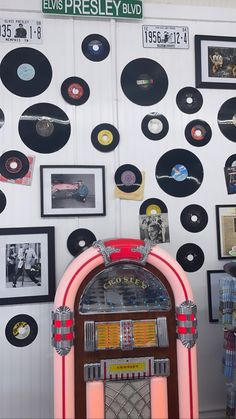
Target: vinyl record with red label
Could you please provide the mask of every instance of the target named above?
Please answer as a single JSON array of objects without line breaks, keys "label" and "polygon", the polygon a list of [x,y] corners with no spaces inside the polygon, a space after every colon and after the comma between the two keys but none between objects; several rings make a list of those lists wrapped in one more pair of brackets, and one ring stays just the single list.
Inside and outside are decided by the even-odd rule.
[{"label": "vinyl record with red label", "polygon": [[10,150],[10,151],[3,153],[1,157],[0,158],[0,171],[1,175],[8,179],[15,179],[22,178],[26,175],[29,170],[29,161],[27,157],[22,153],[16,150]]},{"label": "vinyl record with red label", "polygon": [[67,246],[69,251],[73,256],[77,256],[89,247],[96,241],[96,236],[89,230],[84,228],[80,228],[75,230],[69,235],[69,236],[67,240]]},{"label": "vinyl record with red label", "polygon": [[129,193],[135,192],[141,185],[142,181],[142,174],[139,169],[135,166],[130,164],[124,164],[117,169],[115,173],[115,181],[116,185],[122,192]]},{"label": "vinyl record with red label", "polygon": [[88,99],[90,94],[90,90],[88,85],[86,81],[78,77],[73,76],[75,77],[70,77],[65,80],[62,84],[61,89],[61,93],[66,102],[73,105],[78,106],[84,104]]},{"label": "vinyl record with red label", "polygon": [[112,125],[107,123],[103,123],[96,126],[93,130],[91,134],[91,140],[94,147],[98,150],[102,152],[109,152],[114,150],[117,146],[119,144],[120,136],[118,131],[117,128]]},{"label": "vinyl record with red label", "polygon": [[188,114],[192,114],[195,113],[201,109],[203,102],[203,98],[200,92],[196,88],[190,87],[185,87],[179,91],[176,97],[176,101],[177,105],[181,111]]},{"label": "vinyl record with red label", "polygon": [[168,78],[166,72],[162,66],[157,62],[151,59],[147,58],[138,58],[128,63],[123,70],[121,76],[121,86],[124,93],[130,101],[136,104],[143,106],[147,106],[152,105],[159,102],[165,95],[167,91],[168,87]]},{"label": "vinyl record with red label", "polygon": [[184,149],[172,149],[161,156],[156,166],[156,179],[159,185],[167,194],[178,197],[184,197],[192,194],[198,190],[202,183],[204,174],[202,164],[196,155],[189,151]]},{"label": "vinyl record with red label", "polygon": [[45,55],[41,52],[33,48],[25,47],[21,47],[12,50],[5,55],[0,65],[0,76],[3,83],[8,90],[14,94],[23,97],[32,97],[40,94],[48,88],[52,78],[52,69],[50,63]]},{"label": "vinyl record with red label", "polygon": [[165,116],[156,112],[151,112],[143,118],[141,126],[143,132],[145,136],[151,140],[155,140],[153,141],[159,140],[166,136],[167,132],[168,134],[169,126],[168,121],[165,117]]},{"label": "vinyl record with red label", "polygon": [[27,346],[32,343],[35,339],[37,335],[38,331],[38,327],[37,323],[34,318],[28,315],[24,314],[13,316],[7,324],[5,330],[5,334],[8,341],[14,346],[19,347],[23,347]]},{"label": "vinyl record with red label", "polygon": [[197,245],[193,243],[186,243],[178,249],[177,253],[176,258],[178,262],[186,272],[194,272],[200,269],[204,262],[205,257],[203,252],[201,248]]},{"label": "vinyl record with red label", "polygon": [[101,35],[97,34],[90,34],[83,40],[81,48],[83,53],[85,57],[92,61],[97,62],[102,61],[108,56],[110,51],[110,47],[109,43],[105,37]]},{"label": "vinyl record with red label", "polygon": [[185,129],[185,136],[188,142],[192,145],[197,147],[201,147],[205,145],[210,141],[212,134],[211,128],[209,124],[206,122],[202,120],[197,119],[188,123]]},{"label": "vinyl record with red label", "polygon": [[36,152],[43,153],[53,153],[63,148],[69,139],[71,131],[71,127],[69,119],[65,112],[54,104],[46,103],[39,103],[29,107],[29,108],[24,111],[20,118],[18,128],[20,136],[25,145]]}]

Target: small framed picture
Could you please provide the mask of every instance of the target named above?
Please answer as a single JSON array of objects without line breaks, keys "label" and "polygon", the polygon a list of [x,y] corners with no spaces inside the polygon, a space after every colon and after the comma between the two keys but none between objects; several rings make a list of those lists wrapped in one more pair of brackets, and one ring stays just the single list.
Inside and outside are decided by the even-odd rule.
[{"label": "small framed picture", "polygon": [[196,87],[204,88],[225,89],[236,89],[236,37],[201,35],[195,35],[195,61],[196,83]]},{"label": "small framed picture", "polygon": [[105,170],[104,166],[40,166],[41,198],[41,217],[70,216],[101,216],[106,214],[105,201]]},{"label": "small framed picture", "polygon": [[230,278],[232,277],[223,270],[208,270],[207,273],[207,277],[208,299],[208,306],[209,318],[209,322],[219,322],[219,317],[220,297],[220,281],[224,279],[225,278]]},{"label": "small framed picture", "polygon": [[55,257],[54,234],[54,227],[26,227],[24,228],[4,228],[0,229],[0,259],[2,262],[0,265],[0,304],[3,305],[9,304],[42,302],[53,301],[55,293]]},{"label": "small framed picture", "polygon": [[217,236],[218,258],[221,259],[229,259],[236,258],[236,205],[216,205],[216,218]]}]

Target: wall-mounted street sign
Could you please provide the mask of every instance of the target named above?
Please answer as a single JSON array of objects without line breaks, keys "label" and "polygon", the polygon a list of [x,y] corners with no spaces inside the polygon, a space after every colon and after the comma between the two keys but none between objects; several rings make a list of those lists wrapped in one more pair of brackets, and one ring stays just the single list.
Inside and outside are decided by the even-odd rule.
[{"label": "wall-mounted street sign", "polygon": [[68,15],[72,16],[85,17],[118,18],[140,19],[143,17],[142,0],[42,0],[42,12],[48,14]]}]

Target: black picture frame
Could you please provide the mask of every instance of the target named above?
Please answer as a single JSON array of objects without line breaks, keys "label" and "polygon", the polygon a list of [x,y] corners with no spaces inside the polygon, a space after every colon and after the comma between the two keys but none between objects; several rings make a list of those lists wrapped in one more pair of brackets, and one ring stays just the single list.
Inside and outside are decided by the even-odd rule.
[{"label": "black picture frame", "polygon": [[236,89],[236,37],[203,35],[195,35],[195,69],[196,87],[201,88],[228,89]]},{"label": "black picture frame", "polygon": [[0,270],[0,305],[33,303],[54,301],[55,292],[55,240],[54,227],[35,227],[3,228],[0,229],[0,255],[1,259]]},{"label": "black picture frame", "polygon": [[105,184],[105,166],[73,165],[48,165],[46,166],[40,166],[40,182],[41,204],[41,216],[43,217],[96,216],[102,216],[106,215]]},{"label": "black picture frame", "polygon": [[216,221],[217,237],[217,241],[218,259],[236,259],[236,205],[230,205],[225,204],[223,205],[216,205]]},{"label": "black picture frame", "polygon": [[207,273],[207,279],[208,301],[208,306],[209,322],[212,323],[217,323],[219,322],[220,314],[219,310],[220,302],[220,280],[227,277],[231,278],[232,277],[223,270],[208,270]]}]

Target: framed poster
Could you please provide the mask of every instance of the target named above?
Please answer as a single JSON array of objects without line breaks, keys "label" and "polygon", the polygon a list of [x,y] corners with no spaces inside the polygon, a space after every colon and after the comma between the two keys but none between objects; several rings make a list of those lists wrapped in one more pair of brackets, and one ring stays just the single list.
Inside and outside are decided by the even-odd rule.
[{"label": "framed poster", "polygon": [[55,256],[54,233],[54,227],[26,227],[24,228],[4,228],[0,229],[0,258],[1,262],[0,267],[0,305],[10,304],[42,302],[53,301],[55,292]]},{"label": "framed poster", "polygon": [[223,270],[208,270],[207,272],[207,276],[208,298],[208,304],[209,322],[219,322],[219,317],[220,297],[220,280],[224,279],[225,278],[230,278],[232,277]]},{"label": "framed poster", "polygon": [[236,205],[216,205],[216,218],[217,236],[218,258],[221,259],[229,259],[236,258]]},{"label": "framed poster", "polygon": [[195,35],[195,63],[196,87],[204,88],[225,89],[235,89],[236,85],[236,37],[201,35]]},{"label": "framed poster", "polygon": [[105,201],[105,170],[104,166],[40,166],[41,196],[41,217],[47,217],[58,216],[62,217],[69,216],[101,216],[106,214]]}]

